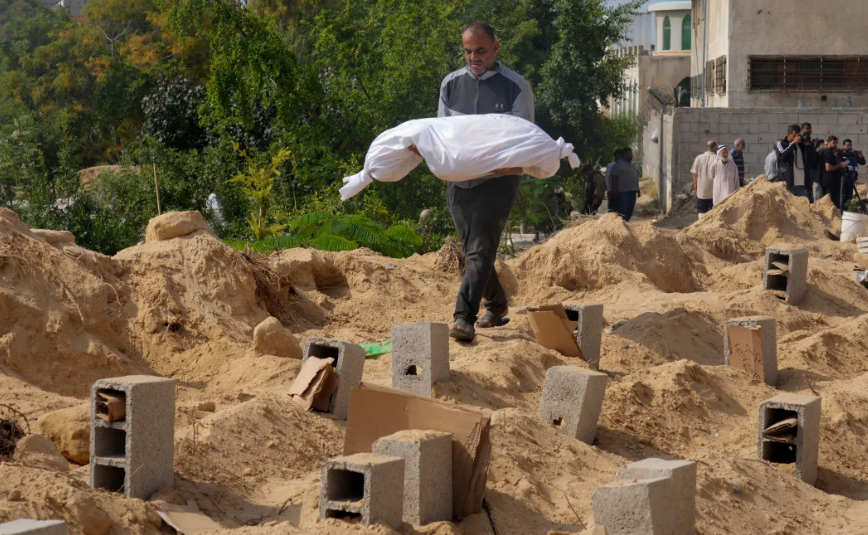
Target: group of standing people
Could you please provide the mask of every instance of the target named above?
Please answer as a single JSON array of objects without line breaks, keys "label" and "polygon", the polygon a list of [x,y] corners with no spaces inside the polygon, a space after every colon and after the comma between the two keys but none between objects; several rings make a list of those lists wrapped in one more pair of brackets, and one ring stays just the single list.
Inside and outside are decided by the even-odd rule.
[{"label": "group of standing people", "polygon": [[774,149],[766,158],[765,171],[771,181],[783,181],[794,195],[805,197],[813,202],[828,194],[836,207],[845,210],[849,204],[858,178],[860,165],[865,165],[866,161],[862,152],[854,150],[851,139],[844,139],[840,150],[838,136],[831,135],[826,138],[812,139],[812,127],[809,122],[801,125],[791,125],[788,129],[787,136],[776,143]]},{"label": "group of standing people", "polygon": [[744,185],[744,168],[743,153],[745,146],[744,140],[739,138],[735,143],[732,152],[725,144],[718,145],[716,141],[710,139],[706,144],[706,151],[696,158],[691,169],[691,173],[693,177],[693,186],[697,199],[697,212],[700,218],[710,210]]},{"label": "group of standing people", "polygon": [[604,194],[608,201],[609,212],[616,213],[626,221],[630,221],[633,215],[637,199],[641,196],[639,180],[639,173],[633,162],[633,152],[631,147],[614,150],[614,160],[608,164],[604,176],[591,165],[587,165],[584,170],[585,180],[585,202],[583,213],[592,214],[596,212],[602,203]]}]

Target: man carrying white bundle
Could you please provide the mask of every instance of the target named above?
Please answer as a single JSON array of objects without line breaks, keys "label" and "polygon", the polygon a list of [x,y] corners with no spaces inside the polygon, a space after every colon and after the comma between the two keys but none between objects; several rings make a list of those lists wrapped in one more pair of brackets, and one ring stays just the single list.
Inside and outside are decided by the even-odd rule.
[{"label": "man carrying white bundle", "polygon": [[[458,294],[450,336],[458,340],[471,341],[475,335],[475,327],[486,328],[502,326],[507,323],[508,300],[494,268],[500,238],[519,193],[522,168],[508,168],[495,170],[490,176],[463,182],[450,182],[447,191],[449,209],[462,242],[465,255],[466,271]],[[462,38],[467,66],[448,75],[441,85],[438,117],[498,113],[518,116],[534,122],[534,102],[530,84],[519,75],[501,65],[496,58],[500,45],[491,26],[483,22],[475,22],[465,29]],[[480,305],[483,301],[487,312],[477,321]]]}]

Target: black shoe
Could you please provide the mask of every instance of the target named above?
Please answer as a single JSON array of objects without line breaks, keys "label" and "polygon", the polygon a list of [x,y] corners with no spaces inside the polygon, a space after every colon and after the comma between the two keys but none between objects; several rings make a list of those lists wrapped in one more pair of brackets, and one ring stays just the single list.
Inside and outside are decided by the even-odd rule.
[{"label": "black shoe", "polygon": [[469,322],[462,318],[457,318],[454,324],[450,329],[450,337],[459,341],[470,342],[475,338],[475,330],[473,325]]}]

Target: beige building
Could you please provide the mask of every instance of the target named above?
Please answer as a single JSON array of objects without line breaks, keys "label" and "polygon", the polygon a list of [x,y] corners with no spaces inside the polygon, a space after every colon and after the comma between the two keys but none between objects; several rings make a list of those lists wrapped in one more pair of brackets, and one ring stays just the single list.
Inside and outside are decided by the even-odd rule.
[{"label": "beige building", "polygon": [[[647,90],[652,87],[659,88],[672,95],[674,99],[680,96],[679,87],[686,91],[689,87],[691,46],[692,42],[691,29],[691,13],[689,1],[676,1],[652,4],[647,11],[654,16],[654,25],[656,32],[656,43],[654,51],[649,51],[642,47],[629,47],[613,52],[619,54],[636,55],[636,64],[625,72],[627,88],[622,98],[614,101],[610,107],[611,116],[633,116],[644,117]],[[688,106],[687,94],[682,103]]]},{"label": "beige building", "polygon": [[691,64],[691,80],[692,106],[697,107],[733,107],[858,108],[868,106],[868,40],[863,38],[865,22],[868,18],[868,0],[827,0],[819,4],[802,4],[789,0],[692,0],[692,40],[694,47]]}]

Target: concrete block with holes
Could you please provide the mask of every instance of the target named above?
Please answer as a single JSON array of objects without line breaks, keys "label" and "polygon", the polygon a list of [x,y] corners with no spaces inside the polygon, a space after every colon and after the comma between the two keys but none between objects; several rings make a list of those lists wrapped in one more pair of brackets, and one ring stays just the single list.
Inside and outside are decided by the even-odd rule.
[{"label": "concrete block with holes", "polygon": [[601,410],[608,376],[602,373],[573,366],[555,366],[547,371],[538,413],[539,417],[568,435],[589,444],[594,442],[598,420]]},{"label": "concrete block with holes", "polygon": [[[724,357],[726,365],[754,373],[763,381],[770,386],[775,386],[778,374],[777,355],[776,321],[774,317],[757,316],[734,319],[726,322],[724,330]],[[737,345],[738,340],[730,340],[729,332],[733,326],[738,327],[745,327],[752,330],[759,329],[762,348],[760,363],[754,362],[745,356],[751,354],[754,348],[752,343],[749,347],[739,348],[731,345]]]},{"label": "concrete block with holes", "polygon": [[419,526],[438,521],[451,521],[453,514],[452,458],[452,433],[427,430],[404,430],[379,439],[372,446],[373,453],[383,455],[403,458],[405,462],[404,471],[403,520],[411,525]]},{"label": "concrete block with holes", "polygon": [[[821,413],[821,397],[784,393],[762,402],[759,411],[758,459],[773,463],[788,464],[795,464],[795,476],[812,486],[816,481],[818,468],[818,456]],[[795,425],[785,425],[794,420]]]},{"label": "concrete block with holes", "polygon": [[340,457],[324,462],[321,471],[321,486],[319,518],[359,518],[364,526],[380,522],[397,529],[402,525],[402,517],[405,462],[403,458],[369,453],[361,453],[353,455]]},{"label": "concrete block with holes", "polygon": [[603,328],[603,304],[596,305],[570,306],[564,307],[569,318],[579,323],[576,332],[576,341],[585,359],[593,369],[598,370],[601,353],[601,343]]},{"label": "concrete block with holes", "polygon": [[11,522],[0,524],[0,535],[67,535],[67,525],[65,521],[61,520],[41,520],[19,519]]},{"label": "concrete block with holes", "polygon": [[671,479],[671,496],[669,501],[674,510],[673,531],[674,535],[694,535],[695,529],[697,471],[696,462],[683,460],[667,460],[656,458],[649,458],[624,466],[617,472],[616,481],[627,482],[646,479],[667,478]]},{"label": "concrete block with holes", "polygon": [[358,387],[362,379],[365,361],[365,351],[361,346],[341,341],[316,338],[309,338],[305,343],[303,362],[312,356],[318,358],[334,358],[334,366],[339,379],[339,385],[331,398],[328,412],[333,414],[342,420],[346,420],[348,413],[351,389]]},{"label": "concrete block with holes", "polygon": [[670,535],[674,533],[675,510],[671,507],[672,483],[671,478],[638,479],[630,482],[617,482],[597,488],[592,496],[592,504],[594,523],[606,527],[609,535]]},{"label": "concrete block with holes", "polygon": [[806,291],[807,285],[808,252],[806,249],[790,250],[766,249],[765,254],[763,283],[764,290],[772,291],[782,300],[789,304],[794,305],[798,304]]},{"label": "concrete block with holes", "polygon": [[[175,380],[153,376],[127,376],[98,380],[91,388],[91,424],[89,482],[92,487],[122,493],[125,497],[146,499],[160,490],[172,487],[173,483],[174,440]],[[98,417],[98,394],[110,395],[123,402],[125,417],[116,421],[106,421]]]},{"label": "concrete block with holes", "polygon": [[392,329],[392,388],[431,398],[433,384],[439,381],[448,380],[450,371],[449,358],[449,333],[447,324],[439,323],[418,322],[420,323],[402,323],[394,325]]}]

